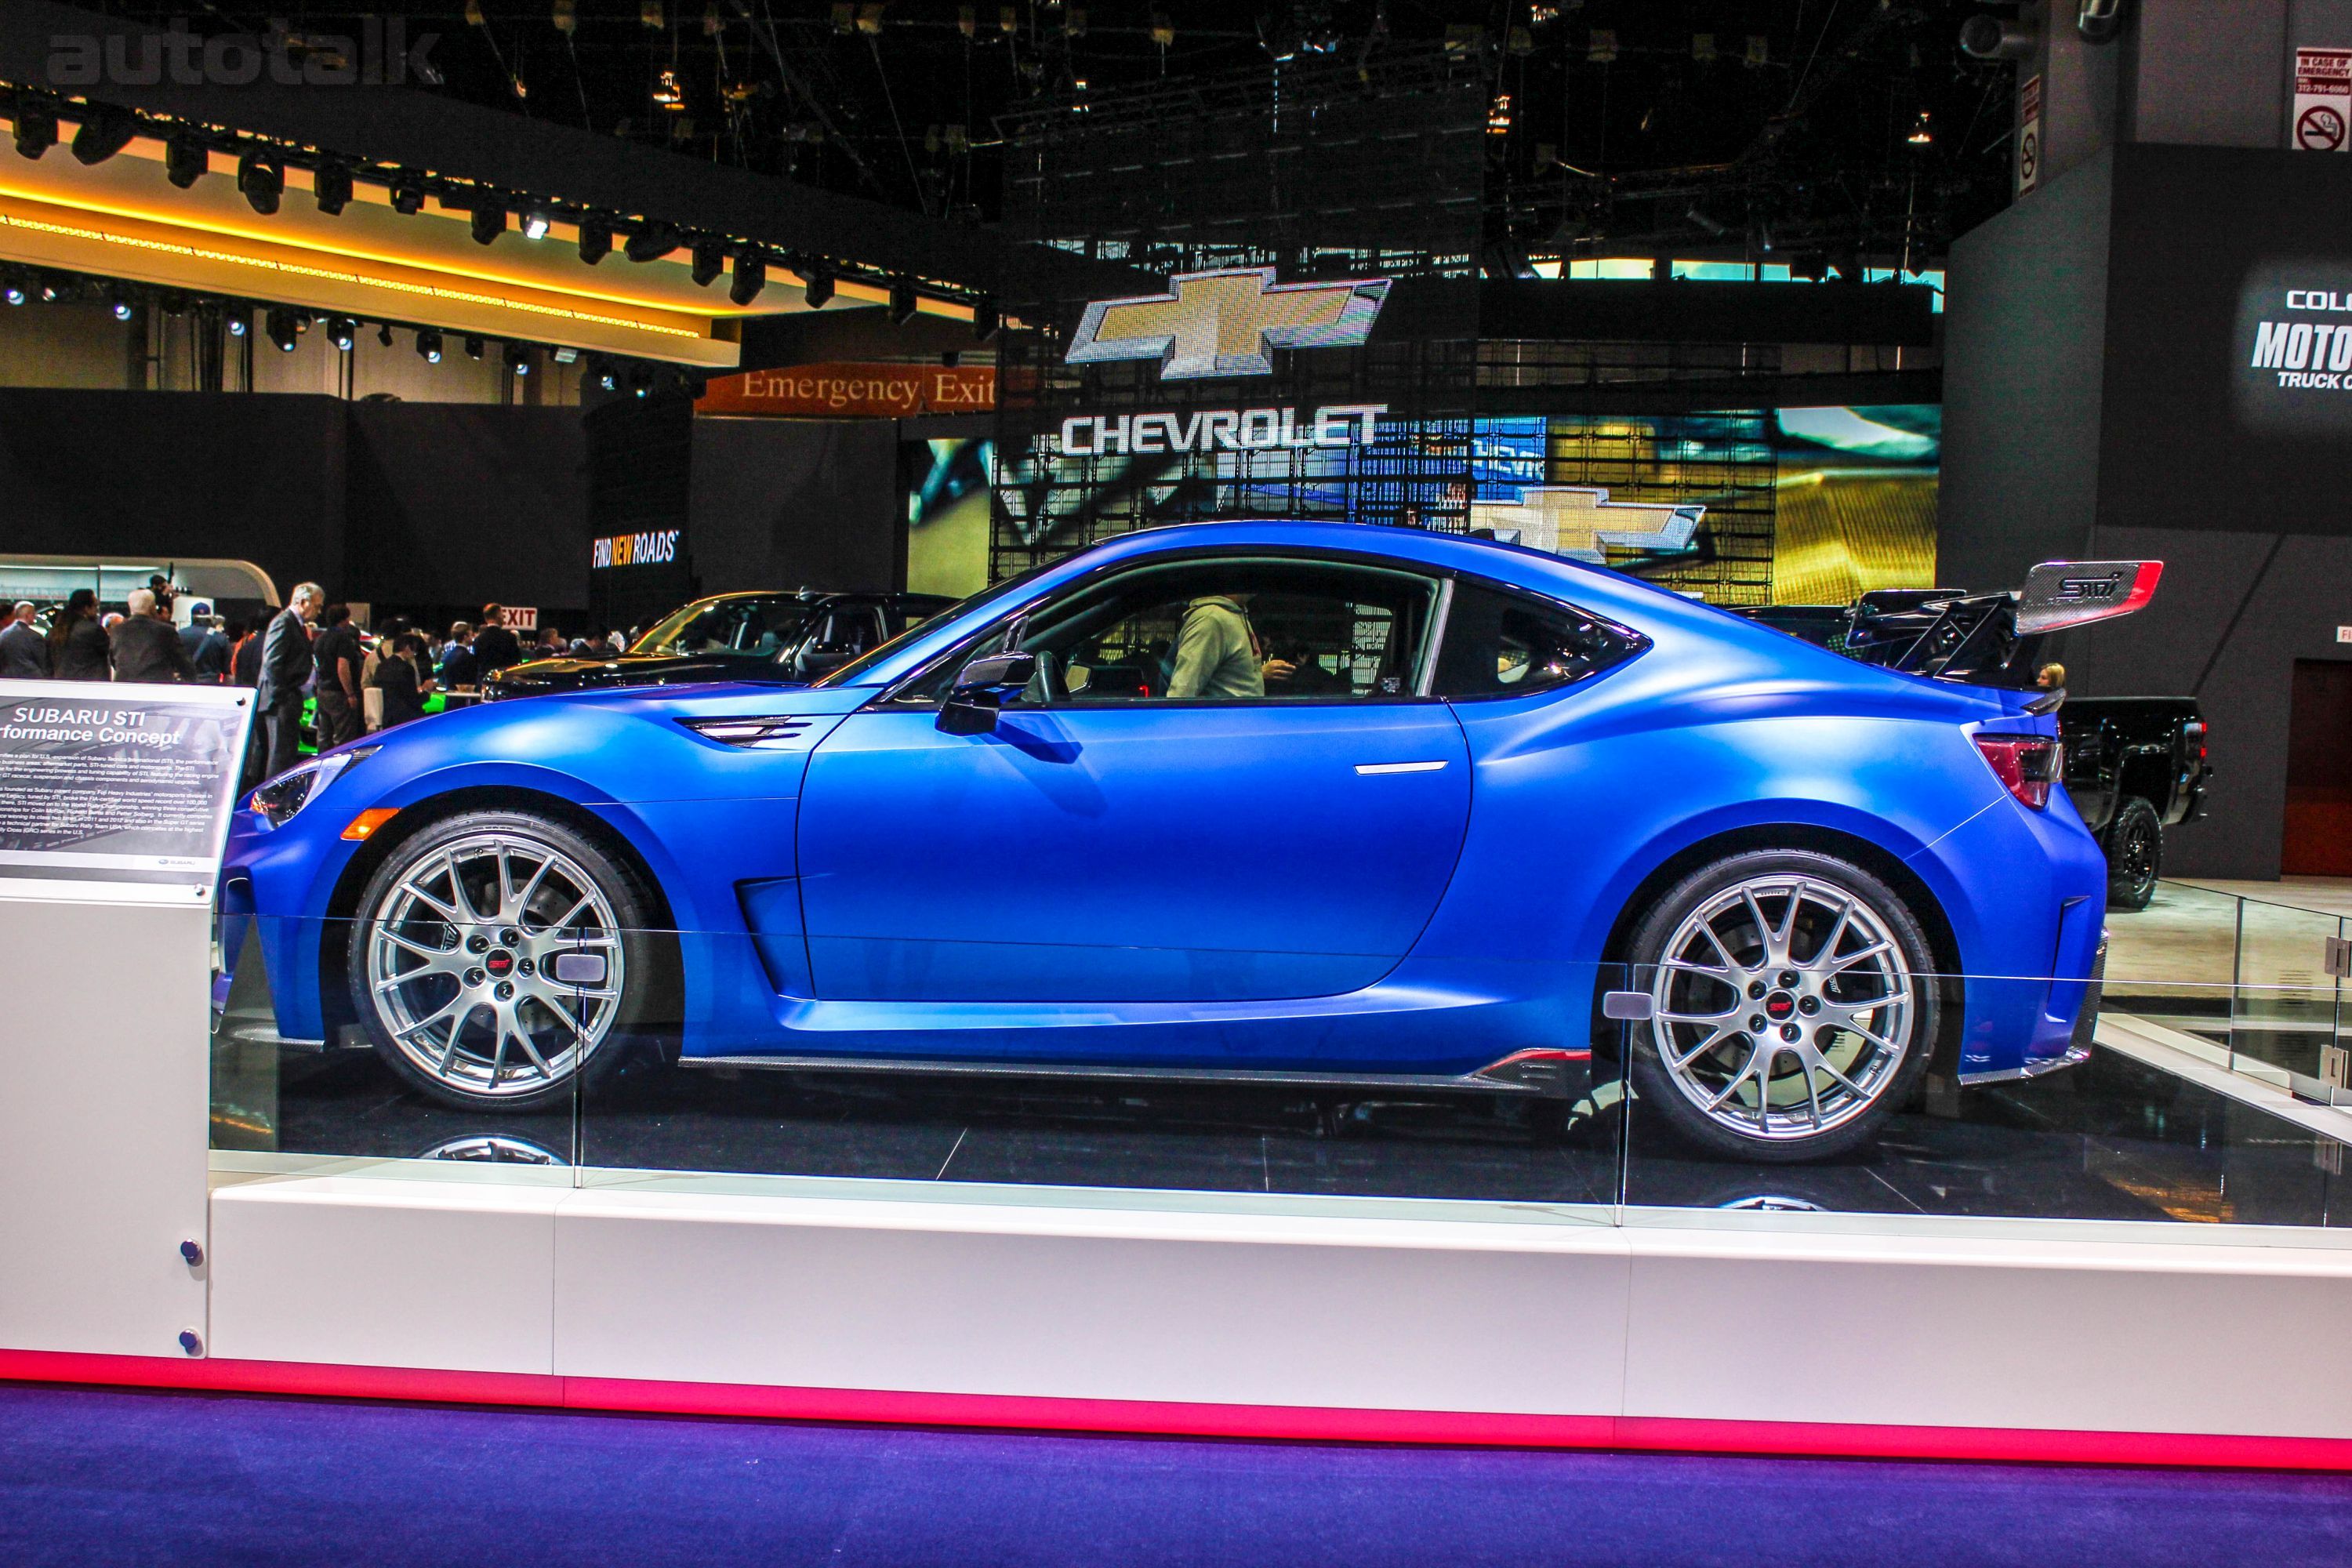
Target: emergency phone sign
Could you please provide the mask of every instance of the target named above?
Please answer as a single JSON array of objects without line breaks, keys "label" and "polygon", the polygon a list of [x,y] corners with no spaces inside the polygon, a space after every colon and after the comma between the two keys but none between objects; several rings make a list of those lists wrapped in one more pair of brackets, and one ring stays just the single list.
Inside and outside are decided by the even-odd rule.
[{"label": "emergency phone sign", "polygon": [[2352,148],[2352,48],[2298,47],[2295,54],[2294,89],[2289,145],[2292,150],[2341,153]]}]

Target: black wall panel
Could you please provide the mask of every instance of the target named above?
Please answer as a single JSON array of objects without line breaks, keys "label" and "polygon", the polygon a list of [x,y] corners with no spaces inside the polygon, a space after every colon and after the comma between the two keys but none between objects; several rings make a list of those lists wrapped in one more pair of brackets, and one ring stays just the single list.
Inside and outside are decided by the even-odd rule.
[{"label": "black wall panel", "polygon": [[822,421],[703,417],[694,420],[688,539],[700,593],[756,589],[895,590],[905,584],[905,526],[897,491],[898,425],[891,420]]}]

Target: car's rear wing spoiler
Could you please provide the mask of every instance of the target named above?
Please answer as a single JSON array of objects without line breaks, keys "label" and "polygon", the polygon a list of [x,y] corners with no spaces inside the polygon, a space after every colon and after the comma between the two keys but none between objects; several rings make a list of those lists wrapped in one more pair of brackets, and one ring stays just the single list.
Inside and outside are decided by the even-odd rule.
[{"label": "car's rear wing spoiler", "polygon": [[1945,679],[2022,688],[2035,684],[2043,638],[2049,634],[2131,614],[2149,603],[2163,572],[2163,563],[2151,561],[2047,562],[2033,567],[2019,590],[1983,594],[1944,588],[1874,591],[1840,612],[1808,606],[1772,606],[1745,613],[1864,662]]}]

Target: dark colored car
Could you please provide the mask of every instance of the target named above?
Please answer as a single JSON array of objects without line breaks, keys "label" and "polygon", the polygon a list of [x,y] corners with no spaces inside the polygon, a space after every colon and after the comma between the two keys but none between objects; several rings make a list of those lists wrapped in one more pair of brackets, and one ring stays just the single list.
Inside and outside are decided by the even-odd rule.
[{"label": "dark colored car", "polygon": [[820,593],[804,590],[798,593],[735,593],[698,599],[673,612],[643,635],[626,652],[602,658],[569,658],[532,660],[499,671],[482,682],[483,701],[582,689],[728,681],[803,683],[814,680],[953,605],[954,600],[929,595]]}]

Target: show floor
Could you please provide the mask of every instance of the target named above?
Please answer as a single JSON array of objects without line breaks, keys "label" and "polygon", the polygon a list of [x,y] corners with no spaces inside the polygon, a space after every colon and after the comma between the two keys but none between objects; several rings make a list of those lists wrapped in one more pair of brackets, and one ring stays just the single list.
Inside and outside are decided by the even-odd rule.
[{"label": "show floor", "polygon": [[1805,1166],[1747,1167],[1687,1155],[1633,1106],[1551,1128],[1528,1104],[1470,1097],[1421,1101],[1345,1101],[1272,1089],[1098,1089],[1053,1082],[668,1069],[630,1071],[582,1112],[489,1119],[451,1111],[403,1089],[368,1052],[283,1055],[275,1083],[226,1084],[223,1141],[292,1152],[400,1158],[506,1159],[627,1169],[982,1183],[1612,1205],[1622,1169],[1626,1200],[1641,1205],[1793,1206],[1852,1212],[2310,1225],[2352,1224],[2344,1142],[2103,1047],[2080,1069],[1963,1092],[1940,1110],[1900,1115],[1874,1142],[1849,1159]]},{"label": "show floor", "polygon": [[2352,1559],[2352,1477],[1292,1445],[829,1426],[0,1385],[0,1560],[22,1568],[171,1563],[183,1568],[519,1563],[540,1568],[653,1564],[1984,1564],[2211,1568],[2212,1563],[2339,1564]]}]

